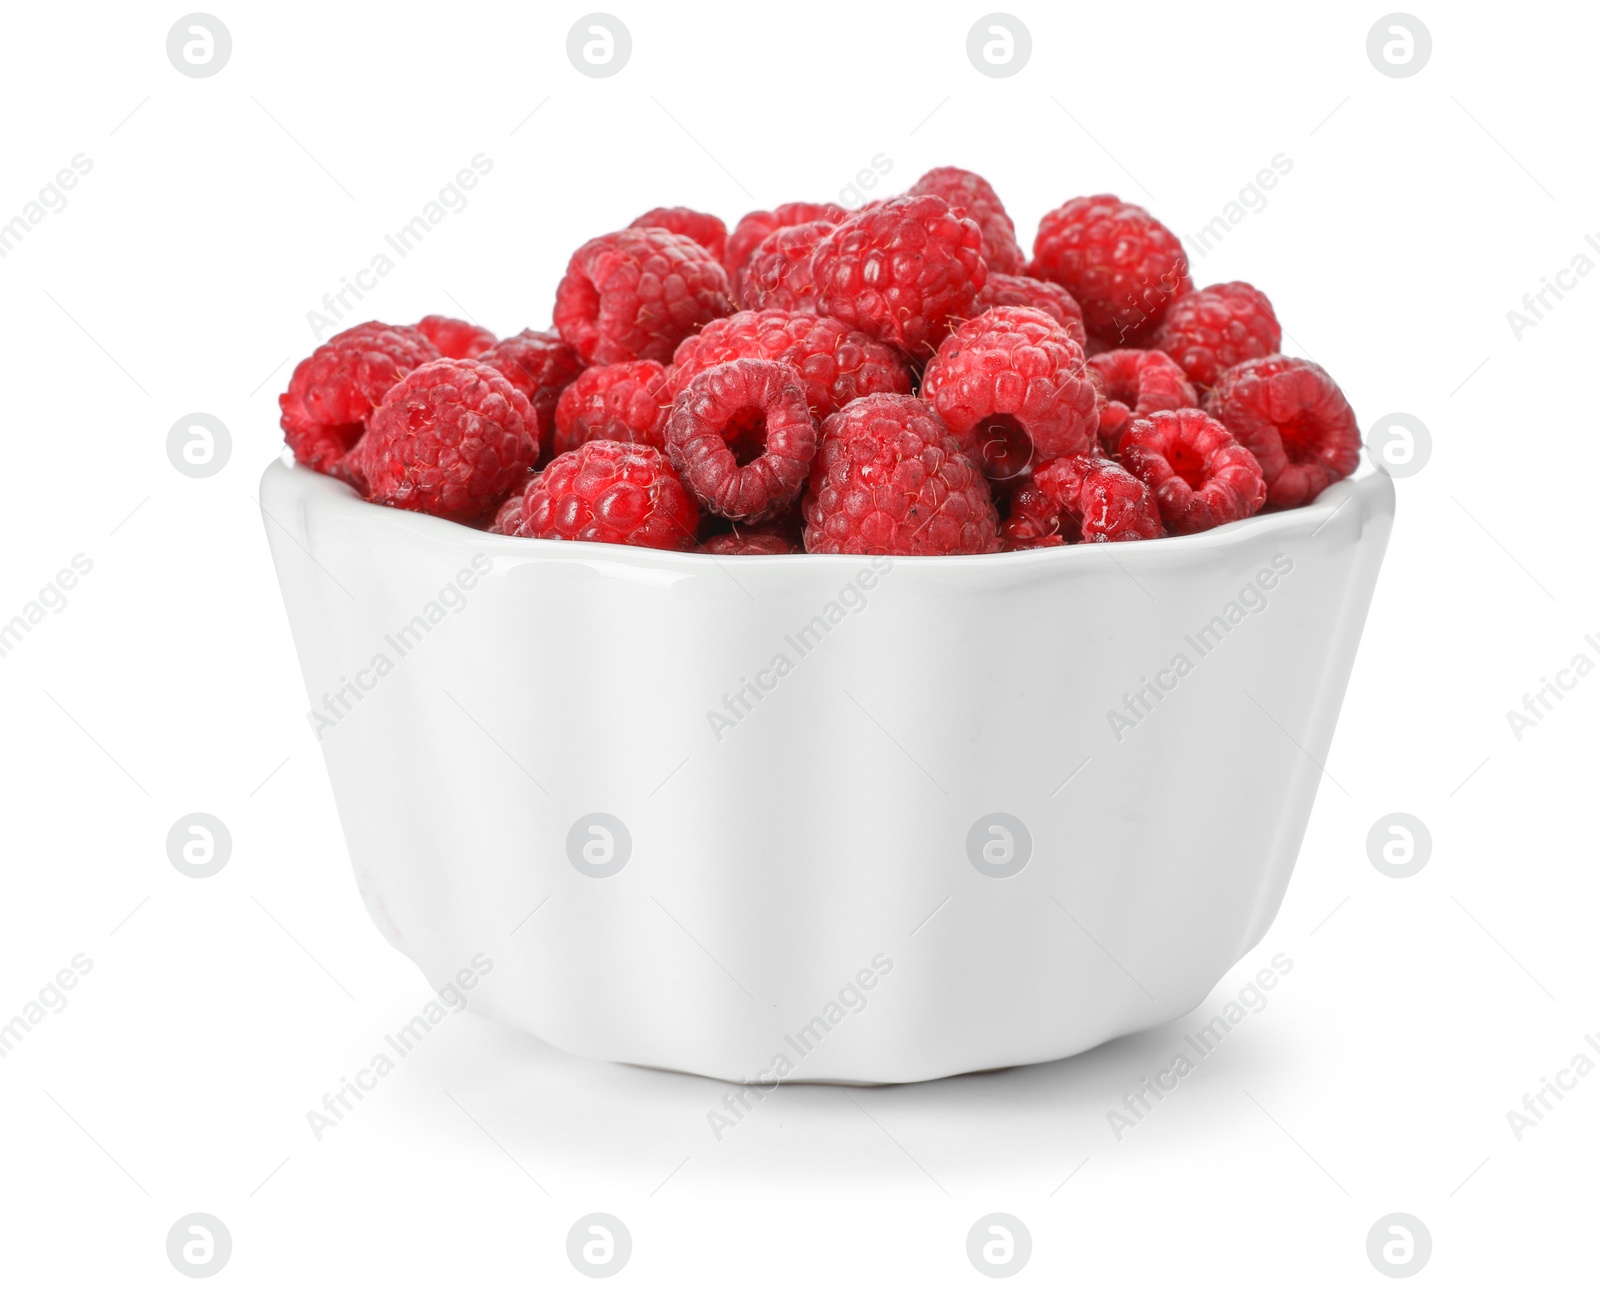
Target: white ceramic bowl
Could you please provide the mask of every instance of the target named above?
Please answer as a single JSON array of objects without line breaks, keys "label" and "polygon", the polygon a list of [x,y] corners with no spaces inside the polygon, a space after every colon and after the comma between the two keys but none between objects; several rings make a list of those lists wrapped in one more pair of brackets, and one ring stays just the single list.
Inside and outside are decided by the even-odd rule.
[{"label": "white ceramic bowl", "polygon": [[1186,1014],[1264,934],[1279,907],[1310,813],[1393,518],[1393,483],[1375,472],[1334,485],[1314,505],[1183,538],[976,557],[873,559],[836,556],[718,557],[502,537],[363,502],[338,482],[277,462],[261,480],[266,526],[359,888],[378,928],[454,998],[571,1053],[741,1080],[900,1082],[1059,1058]]}]

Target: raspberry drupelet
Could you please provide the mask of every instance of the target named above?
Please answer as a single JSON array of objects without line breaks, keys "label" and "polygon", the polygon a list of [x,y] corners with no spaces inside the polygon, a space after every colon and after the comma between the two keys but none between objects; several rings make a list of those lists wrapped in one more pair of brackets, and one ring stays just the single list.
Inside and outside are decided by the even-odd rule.
[{"label": "raspberry drupelet", "polygon": [[1196,533],[1256,514],[1266,500],[1266,485],[1257,459],[1218,422],[1197,408],[1157,411],[1147,418],[1135,420],[1123,434],[1119,454],[1121,464],[1153,491],[1164,527],[1173,534]]},{"label": "raspberry drupelet", "polygon": [[1025,307],[999,306],[963,323],[945,339],[924,375],[920,396],[938,413],[969,457],[993,481],[1017,480],[1031,467],[1054,458],[1082,453],[1092,446],[1098,422],[1096,394],[1081,348],[1051,316]]},{"label": "raspberry drupelet", "polygon": [[1046,462],[1012,498],[1010,514],[1001,531],[1005,550],[1020,550],[1081,542],[1109,542],[1156,538],[1164,533],[1155,498],[1145,484],[1113,461],[1094,455],[1082,455]]},{"label": "raspberry drupelet", "polygon": [[701,504],[714,514],[741,521],[758,521],[776,514],[801,494],[817,444],[817,427],[808,408],[805,388],[796,369],[786,363],[746,358],[715,365],[695,374],[674,401],[666,422],[665,437],[669,457]]},{"label": "raspberry drupelet", "polygon": [[1205,389],[1212,387],[1224,370],[1247,360],[1276,354],[1281,343],[1281,329],[1268,297],[1246,282],[1231,282],[1206,287],[1172,302],[1149,344],[1173,357],[1196,386]]},{"label": "raspberry drupelet", "polygon": [[899,197],[862,211],[832,228],[816,247],[810,262],[811,288],[818,312],[838,319],[855,330],[892,345],[914,358],[925,359],[935,351],[952,321],[968,317],[987,276],[979,227],[972,219],[956,215],[942,197],[930,194]]},{"label": "raspberry drupelet", "polygon": [[649,358],[666,364],[678,343],[712,319],[733,312],[726,274],[720,263],[698,242],[658,227],[629,228],[589,240],[574,253],[558,289],[553,315],[556,329],[587,364],[604,364]]},{"label": "raspberry drupelet", "polygon": [[907,190],[911,195],[932,194],[945,199],[952,209],[960,212],[976,222],[982,235],[982,252],[990,272],[1011,275],[1022,274],[1026,260],[1016,240],[1015,227],[992,186],[979,174],[956,167],[938,167],[924,174]]},{"label": "raspberry drupelet", "polygon": [[495,334],[470,322],[441,315],[428,315],[414,325],[438,350],[443,357],[457,359],[475,359],[496,344]]},{"label": "raspberry drupelet", "polygon": [[910,374],[898,354],[888,346],[852,330],[838,320],[813,314],[770,309],[742,312],[711,323],[678,346],[669,375],[669,393],[675,398],[693,377],[710,366],[740,358],[768,359],[793,365],[805,386],[808,404],[814,417],[824,418],[855,399],[872,393],[911,393]]},{"label": "raspberry drupelet", "polygon": [[861,398],[825,420],[804,503],[806,552],[902,555],[948,555],[990,553],[999,549],[998,518],[985,481],[933,410],[913,396],[882,394]]},{"label": "raspberry drupelet", "polygon": [[521,518],[515,532],[519,537],[619,544],[683,551],[695,548],[699,509],[663,454],[649,446],[593,439],[554,460],[528,485],[521,501]]},{"label": "raspberry drupelet", "polygon": [[722,262],[725,254],[728,233],[723,221],[717,216],[682,206],[654,208],[632,221],[629,227],[658,227],[691,239],[706,249],[717,261]]},{"label": "raspberry drupelet", "polygon": [[1339,387],[1321,367],[1309,360],[1275,355],[1246,361],[1223,372],[1204,406],[1258,459],[1268,487],[1267,504],[1272,510],[1301,506],[1314,500],[1328,485],[1352,473],[1359,463],[1361,438],[1356,416]]},{"label": "raspberry drupelet", "polygon": [[488,519],[537,458],[538,444],[534,414],[527,398],[494,369],[470,360],[437,359],[418,367],[392,388],[372,417],[369,430],[350,457],[350,473],[364,488],[367,500],[470,524]]},{"label": "raspberry drupelet", "polygon": [[286,391],[279,397],[282,430],[296,460],[326,474],[344,474],[341,464],[365,432],[372,413],[394,385],[416,367],[440,357],[437,347],[414,328],[369,321],[332,336],[295,367]]},{"label": "raspberry drupelet", "polygon": [[1146,339],[1159,326],[1171,302],[1192,291],[1186,256],[1178,238],[1144,209],[1110,194],[1076,198],[1043,216],[1036,237],[1030,275],[1060,283],[1081,305],[1089,338],[1107,348],[1143,348]]},{"label": "raspberry drupelet", "polygon": [[990,270],[984,287],[977,296],[974,306],[974,314],[998,306],[1022,306],[1040,310],[1048,314],[1064,327],[1080,346],[1086,345],[1087,339],[1081,306],[1060,284],[1025,276],[999,273]]},{"label": "raspberry drupelet", "polygon": [[1099,441],[1105,453],[1115,454],[1123,431],[1135,418],[1148,416],[1152,412],[1199,405],[1196,393],[1175,361],[1161,351],[1131,350],[1111,350],[1089,357],[1088,365],[1100,379],[1105,398],[1099,410]]},{"label": "raspberry drupelet", "polygon": [[567,452],[592,439],[608,439],[650,445],[660,450],[665,448],[664,430],[666,416],[671,400],[666,388],[667,370],[653,359],[586,368],[563,392],[556,408],[552,449],[557,454]]},{"label": "raspberry drupelet", "polygon": [[557,404],[563,391],[584,369],[583,361],[575,349],[554,333],[526,330],[501,340],[479,357],[479,361],[497,370],[528,398],[537,415],[542,457],[551,456]]}]

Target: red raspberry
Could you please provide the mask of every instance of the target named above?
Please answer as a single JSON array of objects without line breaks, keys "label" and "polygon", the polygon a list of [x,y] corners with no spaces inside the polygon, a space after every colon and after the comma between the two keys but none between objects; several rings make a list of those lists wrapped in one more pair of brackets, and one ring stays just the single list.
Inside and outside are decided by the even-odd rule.
[{"label": "red raspberry", "polygon": [[413,328],[369,321],[335,335],[295,367],[286,391],[279,398],[282,430],[296,460],[323,473],[336,474],[340,463],[365,432],[371,413],[393,386],[414,368],[440,356],[433,344]]},{"label": "red raspberry", "polygon": [[991,185],[981,175],[955,167],[940,167],[926,172],[908,191],[909,195],[932,194],[943,198],[953,210],[974,220],[979,226],[982,237],[982,253],[990,272],[1014,275],[1024,273],[1025,258],[1017,242],[1013,223]]},{"label": "red raspberry", "polygon": [[1192,534],[1255,514],[1266,500],[1266,485],[1257,459],[1218,422],[1197,408],[1157,411],[1148,418],[1135,420],[1123,434],[1119,456],[1124,467],[1153,490],[1166,529],[1175,534]]},{"label": "red raspberry", "polygon": [[724,259],[728,233],[725,225],[719,217],[684,207],[653,208],[634,220],[629,227],[658,227],[691,239],[707,250],[719,263]]},{"label": "red raspberry", "polygon": [[871,393],[911,393],[910,376],[896,352],[833,319],[811,314],[774,309],[757,312],[746,311],[711,323],[678,346],[669,375],[669,393],[674,399],[701,370],[738,358],[756,358],[788,363],[800,373],[813,417],[824,418],[855,399]]},{"label": "red raspberry", "polygon": [[530,400],[537,416],[542,458],[551,456],[557,403],[562,393],[585,367],[576,350],[555,334],[526,330],[500,341],[481,356],[479,361],[497,370]]},{"label": "red raspberry", "polygon": [[916,356],[929,356],[942,340],[951,321],[967,317],[987,275],[980,230],[974,220],[954,215],[943,198],[931,194],[899,197],[860,212],[833,228],[817,246],[810,267],[817,312],[838,318],[852,328]]},{"label": "red raspberry", "polygon": [[984,287],[976,299],[974,313],[999,306],[1019,306],[1037,309],[1048,314],[1064,327],[1080,346],[1086,345],[1087,340],[1081,308],[1073,297],[1058,284],[1046,280],[995,272],[991,267]]},{"label": "red raspberry", "polygon": [[657,227],[625,229],[589,240],[574,253],[558,289],[553,318],[557,332],[577,350],[586,363],[618,363],[642,358],[668,362],[677,343],[712,319],[732,312],[726,275],[719,262],[695,241]]},{"label": "red raspberry", "polygon": [[855,401],[825,420],[804,503],[806,552],[905,555],[991,554],[999,548],[998,518],[985,481],[960,448],[936,413],[921,400],[907,395],[874,394]]},{"label": "red raspberry", "polygon": [[592,439],[610,439],[665,448],[664,425],[671,399],[666,388],[667,370],[653,359],[592,367],[581,373],[563,393],[556,408],[553,450],[557,454],[567,452]]},{"label": "red raspberry", "polygon": [[413,326],[429,339],[443,357],[455,359],[475,359],[496,344],[494,333],[469,322],[440,315],[428,315]]},{"label": "red raspberry", "polygon": [[781,532],[757,526],[715,535],[705,540],[700,547],[700,551],[714,555],[781,555],[795,553],[799,550],[791,539]]},{"label": "red raspberry", "polygon": [[1143,340],[1159,326],[1169,302],[1192,290],[1186,256],[1177,237],[1137,205],[1123,202],[1114,195],[1075,198],[1043,217],[1038,230],[1030,274],[1062,284],[1082,306],[1089,335],[1113,347],[1142,348]]},{"label": "red raspberry", "polygon": [[1007,480],[1020,476],[1030,465],[1085,452],[1093,445],[1096,426],[1096,395],[1080,346],[1047,313],[1022,307],[1002,305],[965,322],[943,342],[924,375],[920,396],[938,413],[968,456],[992,479]]},{"label": "red raspberry", "polygon": [[1320,366],[1308,360],[1277,355],[1248,360],[1222,373],[1205,406],[1258,459],[1268,487],[1268,506],[1273,509],[1294,508],[1314,500],[1328,485],[1352,473],[1358,464],[1361,439],[1356,417],[1340,388]]},{"label": "red raspberry", "polygon": [[1119,349],[1103,352],[1090,358],[1088,364],[1102,379],[1105,401],[1099,410],[1099,441],[1105,452],[1114,454],[1123,431],[1131,421],[1156,411],[1198,406],[1197,395],[1177,363],[1161,351]]},{"label": "red raspberry", "polygon": [[1079,542],[1110,542],[1162,537],[1163,530],[1155,498],[1145,484],[1112,461],[1091,454],[1053,460],[1039,468],[1013,498],[1010,516],[1001,529],[1005,550],[1020,550]]},{"label": "red raspberry", "polygon": [[1214,385],[1223,370],[1246,360],[1276,354],[1281,342],[1281,329],[1268,297],[1246,282],[1230,282],[1207,287],[1176,300],[1169,307],[1160,327],[1151,338],[1151,346],[1171,354],[1194,384],[1206,389]]},{"label": "red raspberry", "polygon": [[695,375],[674,401],[664,430],[670,459],[701,503],[710,511],[732,519],[753,521],[769,517],[801,494],[817,444],[817,430],[807,406],[806,391],[797,371],[789,364],[757,359],[739,359],[710,367]]},{"label": "red raspberry", "polygon": [[819,220],[836,223],[846,218],[849,213],[842,207],[829,203],[794,202],[781,205],[772,211],[752,211],[741,218],[728,240],[724,263],[731,279],[743,268],[760,244],[777,229]]},{"label": "red raspberry", "polygon": [[352,473],[364,483],[367,500],[470,524],[486,519],[537,458],[538,448],[534,414],[528,400],[494,369],[473,361],[437,359],[414,370],[391,389],[371,419],[370,429],[351,456]]},{"label": "red raspberry", "polygon": [[611,543],[684,551],[694,549],[699,518],[695,503],[661,452],[649,446],[593,439],[553,460],[529,485],[522,501],[522,520],[515,533],[520,537]]},{"label": "red raspberry", "polygon": [[811,265],[816,246],[834,226],[827,221],[819,220],[778,228],[762,242],[736,276],[735,294],[741,308],[747,310],[774,307],[795,311],[816,312]]},{"label": "red raspberry", "polygon": [[521,512],[524,489],[515,487],[512,492],[500,506],[488,528],[488,532],[496,534],[514,535],[521,522]]}]

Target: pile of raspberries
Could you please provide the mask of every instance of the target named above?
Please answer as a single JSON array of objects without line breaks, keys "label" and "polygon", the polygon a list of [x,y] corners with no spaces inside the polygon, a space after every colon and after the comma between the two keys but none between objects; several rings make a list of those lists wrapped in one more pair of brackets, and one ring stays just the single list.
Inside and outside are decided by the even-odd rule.
[{"label": "pile of raspberries", "polygon": [[906,193],[849,211],[831,204],[793,203],[745,215],[730,233],[718,217],[680,207],[656,209],[577,248],[557,289],[552,330],[505,337],[442,315],[406,327],[367,322],[334,336],[298,365],[280,402],[284,435],[298,462],[347,482],[368,500],[524,538],[617,543],[720,555],[823,553],[910,555],[972,554],[1195,533],[1267,510],[1300,507],[1356,468],[1361,440],[1354,412],[1319,365],[1278,353],[1281,331],[1268,297],[1243,281],[1194,289],[1179,239],[1141,208],[1109,195],[1075,198],[1043,217],[1028,260],[997,194],[980,175],[950,167],[929,171]]}]

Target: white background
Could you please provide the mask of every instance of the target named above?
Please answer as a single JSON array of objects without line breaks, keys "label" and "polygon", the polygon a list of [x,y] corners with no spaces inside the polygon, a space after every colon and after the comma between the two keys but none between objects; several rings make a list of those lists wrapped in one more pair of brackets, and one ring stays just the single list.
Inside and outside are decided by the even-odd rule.
[{"label": "white background", "polygon": [[[1417,1286],[1492,1287],[1592,1280],[1598,1072],[1517,1142],[1505,1116],[1599,1032],[1594,811],[1596,676],[1518,742],[1504,716],[1600,632],[1593,562],[1597,274],[1517,340],[1505,315],[1600,234],[1589,58],[1600,24],[1576,5],[1424,9],[1434,53],[1416,77],[1381,77],[1364,52],[1378,5],[1023,5],[1034,54],[1014,78],[980,77],[964,52],[979,5],[622,5],[634,54],[614,79],[580,77],[564,53],[576,6],[229,4],[232,60],[211,79],[180,77],[164,53],[178,6],[10,7],[0,45],[0,221],[15,215],[77,153],[93,170],[0,264],[6,453],[0,620],[18,611],[78,552],[94,569],[0,664],[7,840],[0,948],[0,1016],[10,1017],[80,951],[94,969],[0,1065],[0,1280],[15,1288],[182,1286],[163,1249],[168,1227],[192,1210],[223,1218],[235,1249],[216,1286],[581,1286],[563,1239],[584,1212],[621,1216],[635,1243],[619,1287],[979,1287],[964,1235],[980,1214],[1013,1212],[1032,1230],[1034,1256],[1016,1286],[1384,1286],[1364,1254],[1368,1227],[1393,1210],[1421,1217],[1435,1245]],[[500,333],[544,325],[569,251],[658,203],[721,213],[833,196],[881,152],[896,190],[939,163],[981,170],[1005,199],[1026,247],[1041,213],[1073,195],[1114,190],[1192,235],[1280,152],[1294,163],[1267,203],[1192,267],[1198,284],[1246,277],[1271,294],[1289,338],[1340,380],[1364,424],[1401,409],[1432,429],[1432,460],[1399,486],[1399,518],[1299,866],[1274,929],[1216,990],[1219,1002],[1281,951],[1296,968],[1200,1071],[1119,1143],[1105,1113],[1174,1052],[1189,1019],[1058,1064],[895,1089],[787,1088],[718,1144],[704,1119],[725,1088],[700,1079],[575,1060],[469,1016],[456,1017],[320,1144],[304,1116],[422,1003],[427,984],[370,926],[354,886],[252,495],[279,442],[275,396],[314,339],[306,315],[479,152],[494,169],[356,317],[467,313]],[[226,821],[235,852],[214,879],[180,877],[164,854],[168,826],[194,810]],[[1365,855],[1368,827],[1393,810],[1427,822],[1435,853],[1414,879],[1380,876]],[[186,479],[166,459],[168,427],[198,409],[231,428],[231,462],[211,479]]]}]

